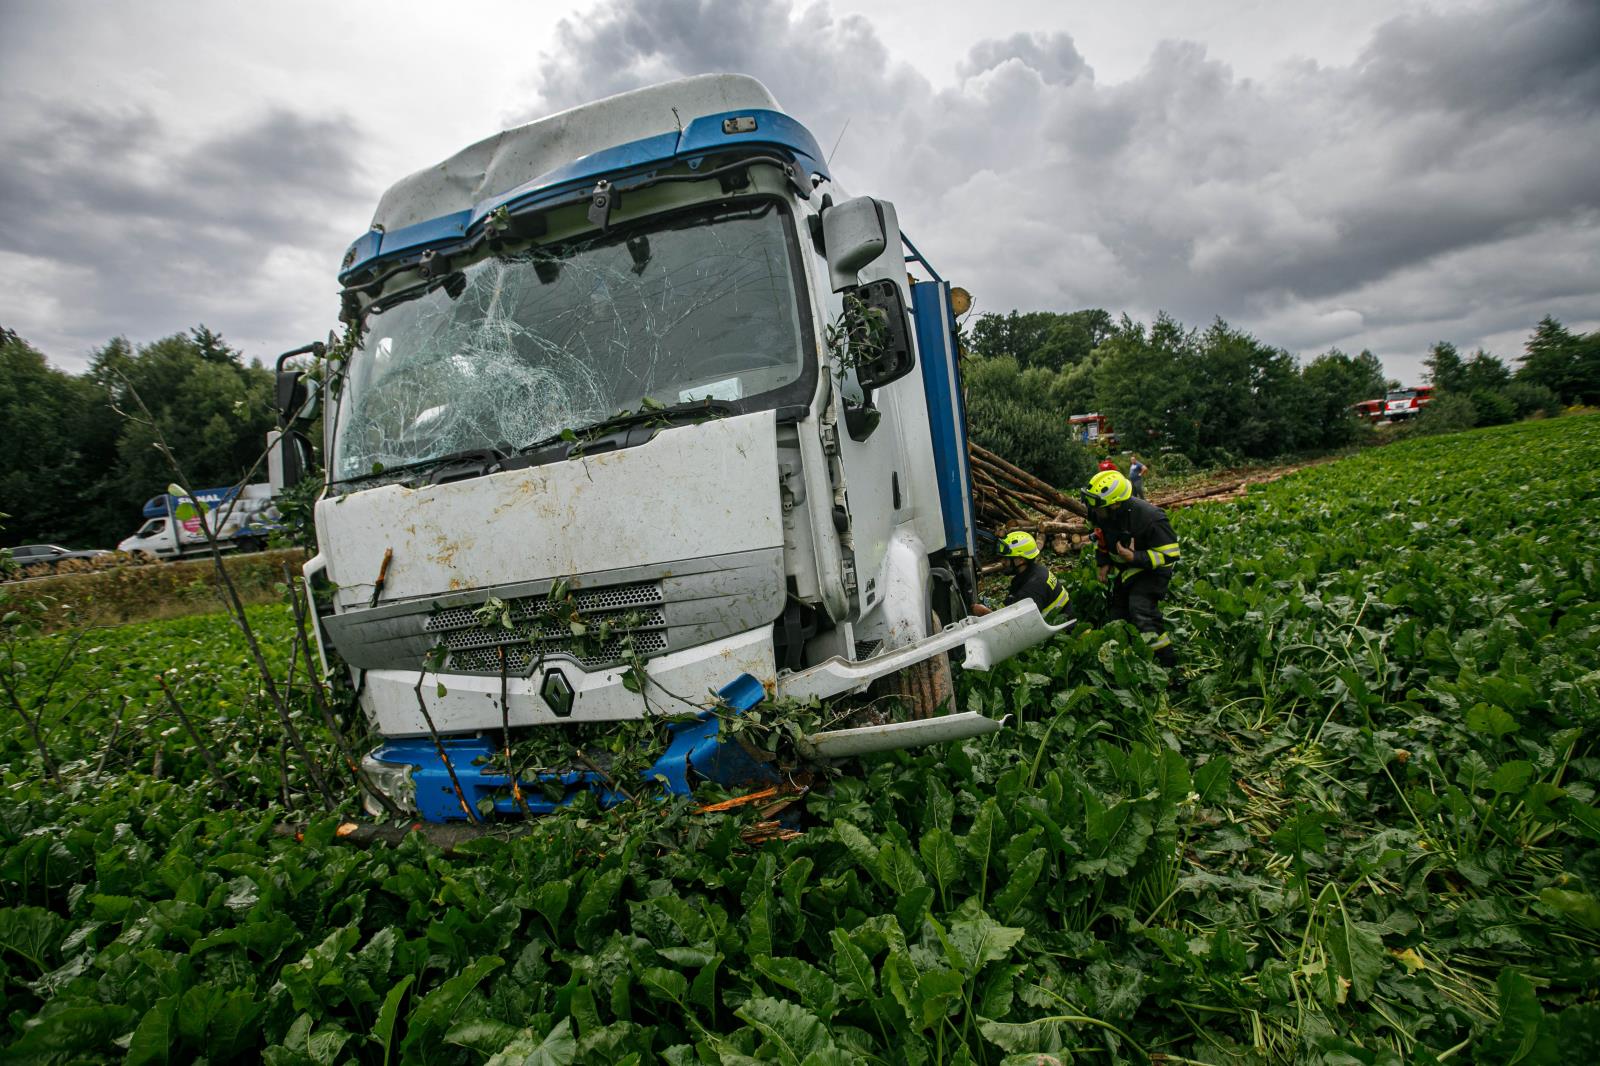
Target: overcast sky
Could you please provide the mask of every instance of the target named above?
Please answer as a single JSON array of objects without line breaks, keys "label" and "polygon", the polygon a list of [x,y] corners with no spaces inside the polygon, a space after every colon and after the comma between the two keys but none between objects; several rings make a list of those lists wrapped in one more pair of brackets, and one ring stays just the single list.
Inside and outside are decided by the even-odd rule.
[{"label": "overcast sky", "polygon": [[676,75],[725,70],[754,74],[818,137],[846,188],[895,200],[903,225],[945,275],[975,293],[979,310],[1105,308],[1147,319],[1160,309],[1200,327],[1219,315],[1307,358],[1332,346],[1379,353],[1392,376],[1416,381],[1425,348],[1440,338],[1514,359],[1537,319],[1551,313],[1574,329],[1600,329],[1600,3],[1595,0],[1306,0],[1064,0],[975,4],[968,0],[770,0],[541,0],[537,3],[165,3],[148,5],[0,0],[0,320],[74,372],[112,335],[144,342],[203,323],[261,359],[322,336],[335,324],[337,263],[389,183],[511,123]]}]

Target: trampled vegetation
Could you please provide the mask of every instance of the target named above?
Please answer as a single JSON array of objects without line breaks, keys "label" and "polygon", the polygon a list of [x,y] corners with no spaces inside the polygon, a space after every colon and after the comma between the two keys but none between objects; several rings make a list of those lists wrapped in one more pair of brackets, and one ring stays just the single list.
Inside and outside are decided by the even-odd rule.
[{"label": "trampled vegetation", "polygon": [[[219,616],[92,631],[44,697],[67,635],[15,645],[24,674],[6,673],[61,773],[53,782],[14,708],[0,733],[0,960],[7,1062],[192,1061],[495,1063],[986,1063],[1089,1062],[1590,1063],[1600,1060],[1600,809],[1600,573],[1592,543],[1600,499],[1600,417],[1574,417],[1406,442],[1305,471],[1236,502],[1176,514],[1185,554],[1172,613],[1192,682],[1174,698],[1131,630],[1090,626],[960,686],[966,705],[1014,717],[1013,729],[957,747],[871,759],[809,799],[802,836],[750,846],[738,834],[746,817],[647,801],[605,816],[582,810],[544,820],[519,840],[481,840],[449,859],[419,839],[366,851],[335,842],[336,818],[316,818],[300,842],[273,833],[308,791],[256,692],[239,639]],[[252,613],[283,671],[290,656],[286,612],[271,606]],[[1080,611],[1095,619],[1098,592],[1086,563],[1070,577]],[[310,709],[299,724],[326,760]],[[170,702],[152,675],[169,669]],[[194,737],[218,760],[219,782]]]}]

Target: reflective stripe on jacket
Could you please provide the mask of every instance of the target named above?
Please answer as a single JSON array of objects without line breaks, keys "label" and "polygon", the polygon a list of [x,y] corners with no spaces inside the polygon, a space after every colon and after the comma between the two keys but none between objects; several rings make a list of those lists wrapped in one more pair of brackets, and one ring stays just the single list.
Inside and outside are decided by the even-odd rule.
[{"label": "reflective stripe on jacket", "polygon": [[[1113,508],[1093,508],[1090,513],[1090,519],[1101,534],[1106,548],[1097,551],[1097,564],[1111,566],[1123,570],[1156,570],[1173,565],[1181,556],[1176,536],[1163,510],[1143,499],[1134,497]],[[1131,543],[1134,548],[1134,558],[1127,561],[1115,553],[1115,545]]]},{"label": "reflective stripe on jacket", "polygon": [[1027,568],[1013,577],[1005,602],[1008,606],[1030,597],[1036,602],[1041,614],[1047,617],[1054,611],[1068,609],[1069,596],[1067,590],[1049,570],[1045,565],[1037,560],[1031,560]]}]

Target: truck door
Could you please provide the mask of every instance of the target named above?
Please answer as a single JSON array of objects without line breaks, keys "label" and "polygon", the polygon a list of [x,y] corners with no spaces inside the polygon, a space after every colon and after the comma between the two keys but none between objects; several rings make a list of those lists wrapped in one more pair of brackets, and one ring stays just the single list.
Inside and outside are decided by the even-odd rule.
[{"label": "truck door", "polygon": [[[910,514],[912,482],[903,445],[896,391],[920,386],[912,376],[882,387],[868,397],[848,364],[834,370],[834,407],[840,456],[847,483],[849,539],[854,555],[858,617],[876,607],[886,591],[883,573],[891,536],[897,524]],[[892,204],[881,203],[886,240],[883,255],[858,271],[862,284],[888,279],[900,289],[903,306],[912,307],[897,221]],[[830,292],[826,263],[819,260],[822,272],[819,290],[825,294],[830,324],[839,324],[844,310],[843,296]]]}]

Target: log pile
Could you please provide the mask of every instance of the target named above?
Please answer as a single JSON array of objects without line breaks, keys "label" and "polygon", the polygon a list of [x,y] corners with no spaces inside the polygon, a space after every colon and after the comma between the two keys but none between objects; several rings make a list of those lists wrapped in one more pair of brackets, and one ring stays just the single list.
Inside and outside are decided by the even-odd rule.
[{"label": "log pile", "polygon": [[[1002,536],[1018,529],[1029,533],[1058,555],[1086,547],[1090,538],[1090,528],[1082,501],[1059,490],[979,445],[969,442],[969,455],[974,488],[975,516],[979,525]],[[1232,501],[1244,497],[1249,486],[1267,483],[1317,463],[1307,463],[1285,468],[1253,472],[1248,476],[1231,478],[1151,495],[1151,502],[1169,511],[1203,503]],[[999,568],[993,564],[984,571]]]},{"label": "log pile", "polygon": [[974,488],[975,516],[979,525],[1003,535],[1018,529],[1029,532],[1059,554],[1082,546],[1090,532],[1084,504],[975,443],[969,443],[969,452]]}]

